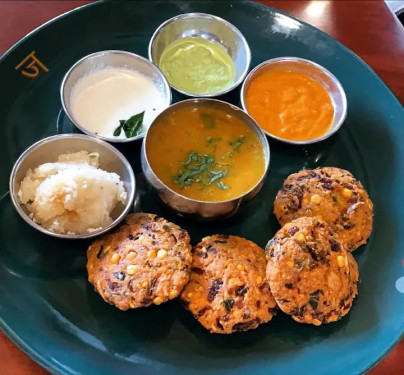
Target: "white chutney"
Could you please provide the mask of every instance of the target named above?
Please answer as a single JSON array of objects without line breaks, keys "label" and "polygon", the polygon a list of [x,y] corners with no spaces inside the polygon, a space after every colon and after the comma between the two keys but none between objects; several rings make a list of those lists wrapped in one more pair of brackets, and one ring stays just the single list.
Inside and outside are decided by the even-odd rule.
[{"label": "white chutney", "polygon": [[128,69],[112,67],[90,73],[80,79],[73,88],[70,100],[72,113],[75,121],[87,130],[97,135],[113,139],[126,138],[123,130],[118,137],[113,136],[113,132],[119,125],[121,120],[126,120],[134,115],[144,111],[143,128],[144,133],[158,114],[164,110],[167,106],[162,92],[152,79],[136,71]]}]

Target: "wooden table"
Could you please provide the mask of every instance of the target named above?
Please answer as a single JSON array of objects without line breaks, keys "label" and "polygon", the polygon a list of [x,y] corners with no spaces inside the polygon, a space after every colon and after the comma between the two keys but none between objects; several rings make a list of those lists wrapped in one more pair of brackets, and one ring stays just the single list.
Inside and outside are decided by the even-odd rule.
[{"label": "wooden table", "polygon": [[[404,105],[404,28],[399,22],[389,11],[382,0],[322,1],[307,1],[279,0],[275,1],[259,0],[260,2],[284,11],[323,30],[342,43],[357,54],[376,71],[397,97]],[[87,0],[51,1],[4,1],[0,2],[0,54],[4,52],[26,34],[41,24],[58,15],[79,6],[92,2]],[[31,360],[24,354],[0,332],[0,375],[41,375],[48,373]],[[371,371],[368,375],[395,375],[404,374],[404,338],[387,357]]]}]

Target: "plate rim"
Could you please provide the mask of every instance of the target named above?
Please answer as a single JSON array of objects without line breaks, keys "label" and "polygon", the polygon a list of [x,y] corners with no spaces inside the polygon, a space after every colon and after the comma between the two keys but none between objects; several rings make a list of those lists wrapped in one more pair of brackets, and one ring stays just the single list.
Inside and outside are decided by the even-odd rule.
[{"label": "plate rim", "polygon": [[61,371],[58,364],[53,364],[48,360],[45,359],[38,351],[34,349],[26,343],[26,341],[21,338],[16,332],[9,327],[0,315],[0,328],[6,337],[20,350],[36,363],[51,373],[63,374],[64,375],[69,373]]},{"label": "plate rim", "polygon": [[[282,14],[297,21],[303,25],[308,26],[321,34],[324,34],[330,38],[347,52],[353,56],[359,62],[372,74],[383,84],[398,103],[401,104],[401,102],[394,92],[390,88],[372,68],[372,67],[365,62],[361,57],[338,40],[326,32],[286,12],[260,2],[259,0],[239,0],[240,2],[249,3],[255,6],[262,7],[266,7],[270,9],[274,12]],[[78,12],[87,7],[98,6],[98,4],[111,3],[115,0],[92,0],[93,2],[79,6],[54,17],[40,25],[25,35],[4,52],[0,59],[0,63],[21,44],[32,35],[51,24],[74,13]],[[134,1],[140,1],[138,0],[131,0]],[[145,0],[139,0],[144,2]],[[185,0],[178,0],[183,1]]]},{"label": "plate rim", "polygon": [[47,27],[48,25],[53,23],[71,14],[79,11],[83,8],[87,7],[91,7],[101,3],[106,3],[111,1],[109,0],[89,0],[94,2],[81,5],[58,15],[41,24],[26,34],[20,39],[7,49],[0,58],[0,63],[12,53],[16,49],[27,39],[42,29]]},{"label": "plate rim", "polygon": [[[23,339],[6,323],[4,319],[0,316],[0,328],[4,335],[24,353],[35,362],[51,373],[66,375],[74,374],[71,372],[66,372],[64,367],[57,363],[45,358],[44,356],[34,349]],[[397,96],[373,69],[359,56],[341,42],[326,32],[286,12],[255,0],[241,0],[241,2],[251,4],[257,7],[264,7],[269,8],[272,12],[284,15],[310,28],[314,31],[326,36],[336,43],[346,52],[352,56],[378,80],[390,94],[399,105],[404,106]],[[94,0],[93,2],[81,5],[56,16],[43,23],[29,32],[7,49],[0,58],[0,64],[30,37],[50,25],[75,13],[79,12],[85,8],[98,6],[99,4],[112,3],[114,0]],[[404,328],[387,347],[381,352],[379,357],[370,362],[360,370],[359,374],[364,374],[379,364],[386,356],[404,337]],[[5,199],[10,193],[8,189],[0,198],[0,200]]]}]

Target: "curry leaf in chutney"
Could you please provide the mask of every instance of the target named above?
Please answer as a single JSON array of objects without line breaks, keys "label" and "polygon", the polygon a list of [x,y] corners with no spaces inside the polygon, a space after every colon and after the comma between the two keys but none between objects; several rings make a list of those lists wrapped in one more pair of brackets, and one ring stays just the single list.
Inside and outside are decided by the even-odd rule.
[{"label": "curry leaf in chutney", "polygon": [[121,134],[121,130],[123,129],[126,137],[131,138],[140,135],[142,131],[143,127],[143,120],[145,111],[142,112],[134,115],[128,119],[126,120],[119,120],[120,124],[115,130],[113,134],[114,136],[118,136]]},{"label": "curry leaf in chutney", "polygon": [[121,133],[123,126],[125,122],[125,120],[120,120],[120,125],[114,130],[113,135],[114,136],[119,136]]},{"label": "curry leaf in chutney", "polygon": [[143,126],[144,111],[142,112],[137,114],[131,117],[127,120],[126,120],[124,125],[123,126],[124,131],[127,138],[130,138],[138,135],[141,134]]}]

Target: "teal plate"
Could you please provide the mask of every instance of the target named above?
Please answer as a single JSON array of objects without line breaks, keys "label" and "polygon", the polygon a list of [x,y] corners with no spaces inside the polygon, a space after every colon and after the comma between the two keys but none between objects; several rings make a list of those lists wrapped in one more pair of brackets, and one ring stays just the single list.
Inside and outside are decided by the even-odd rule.
[{"label": "teal plate", "polygon": [[[198,1],[190,2],[168,1],[115,1],[92,4],[58,18],[30,34],[2,57],[0,79],[3,89],[0,116],[3,134],[0,140],[0,194],[0,238],[0,321],[3,331],[24,351],[51,372],[67,374],[185,374],[275,374],[279,373],[346,374],[361,373],[379,361],[404,333],[404,267],[404,223],[402,219],[404,183],[404,115],[402,106],[370,68],[343,46],[319,30],[265,6],[245,1]],[[345,88],[348,100],[348,116],[341,130],[328,141],[309,147],[293,147],[271,141],[271,167],[263,191],[233,219],[213,225],[191,223],[173,216],[161,206],[146,188],[140,169],[139,156],[140,142],[120,147],[133,165],[140,188],[135,209],[162,215],[188,229],[195,244],[205,235],[217,232],[241,235],[263,246],[279,227],[271,212],[275,194],[288,174],[305,167],[329,165],[348,169],[363,182],[375,204],[374,230],[368,244],[354,253],[360,269],[361,279],[359,294],[349,315],[336,323],[319,327],[301,325],[282,314],[253,331],[225,336],[209,334],[175,301],[151,308],[122,312],[103,302],[86,280],[85,252],[88,242],[64,241],[48,237],[32,229],[18,215],[12,205],[7,189],[9,173],[19,154],[35,141],[52,134],[76,131],[61,110],[59,87],[64,74],[74,62],[87,54],[104,49],[123,49],[146,56],[149,39],[156,28],[165,20],[177,14],[197,11],[215,14],[230,21],[243,32],[252,50],[252,67],[267,59],[279,56],[298,56],[316,61],[335,74]],[[238,105],[239,89],[222,98]],[[34,66],[28,67],[34,56],[37,60]],[[175,101],[185,98],[177,95]]]}]

